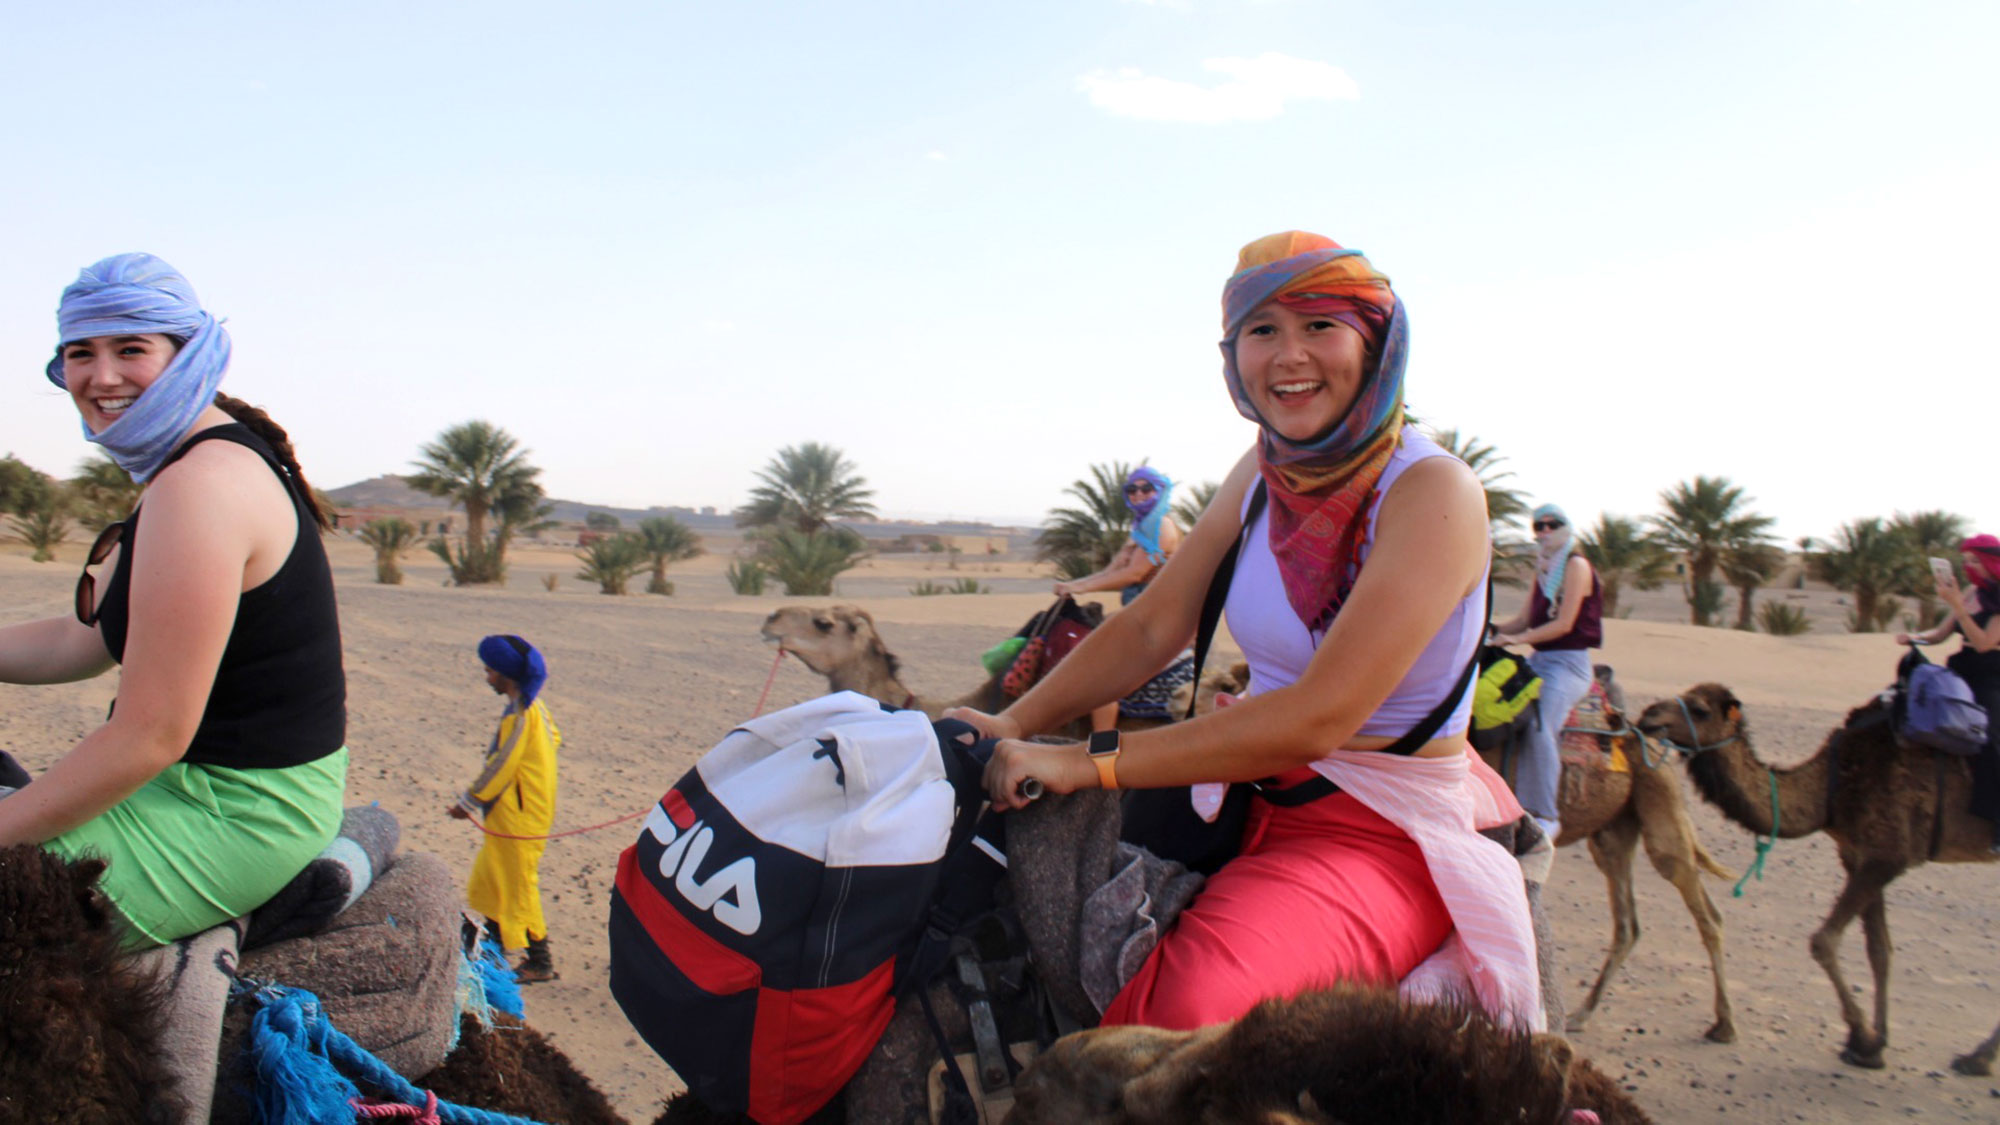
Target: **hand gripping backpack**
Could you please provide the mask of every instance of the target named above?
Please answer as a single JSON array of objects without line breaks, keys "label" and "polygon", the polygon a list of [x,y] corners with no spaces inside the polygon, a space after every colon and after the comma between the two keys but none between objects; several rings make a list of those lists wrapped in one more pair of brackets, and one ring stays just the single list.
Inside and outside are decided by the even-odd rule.
[{"label": "hand gripping backpack", "polygon": [[718,743],[659,801],[634,844],[620,855],[609,919],[610,990],[636,1030],[710,1110],[745,1113],[765,1125],[795,1125],[823,1107],[858,1070],[893,1015],[897,989],[913,964],[935,958],[926,930],[942,867],[963,849],[983,800],[976,759],[944,734],[964,724],[933,724],[919,711],[891,711],[859,693],[841,692],[749,720]]},{"label": "hand gripping backpack", "polygon": [[1962,756],[1977,755],[1987,741],[1989,717],[1963,678],[1949,669],[1931,663],[1914,646],[1899,666],[1898,700],[1894,709],[1897,733],[1912,743]]}]

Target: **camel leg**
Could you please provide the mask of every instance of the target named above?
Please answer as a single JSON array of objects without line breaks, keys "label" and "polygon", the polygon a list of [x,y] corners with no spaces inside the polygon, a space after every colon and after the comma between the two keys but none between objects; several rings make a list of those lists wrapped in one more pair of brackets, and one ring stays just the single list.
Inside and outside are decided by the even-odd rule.
[{"label": "camel leg", "polygon": [[1865,865],[1850,869],[1849,877],[1828,916],[1809,941],[1810,954],[1827,975],[1835,990],[1844,1021],[1849,1029],[1849,1041],[1841,1053],[1842,1060],[1854,1066],[1875,1069],[1882,1068],[1881,1047],[1866,1026],[1862,1011],[1848,989],[1838,963],[1839,944],[1844,929],[1868,903],[1878,900],[1887,881],[1872,867]]},{"label": "camel leg", "polygon": [[1874,1044],[1878,1053],[1886,1047],[1889,1024],[1889,979],[1893,949],[1886,918],[1886,900],[1879,892],[1861,913],[1868,957],[1875,985],[1874,1006]]},{"label": "camel leg", "polygon": [[1955,1058],[1951,1064],[1954,1071],[1960,1074],[1972,1076],[1990,1076],[1993,1072],[1993,1063],[2000,1050],[2000,1026],[1996,1026],[1995,1030],[1972,1052]]},{"label": "camel leg", "polygon": [[1589,852],[1606,879],[1613,924],[1611,945],[1598,975],[1582,1005],[1568,1016],[1565,1027],[1570,1033],[1580,1032],[1596,1009],[1611,978],[1622,966],[1640,936],[1632,871],[1632,861],[1639,834],[1637,820],[1627,814],[1623,814],[1589,837]]},{"label": "camel leg", "polygon": [[1683,833],[1674,833],[1669,841],[1656,841],[1650,833],[1645,837],[1649,858],[1657,872],[1679,891],[1694,920],[1711,962],[1716,1020],[1704,1037],[1717,1043],[1732,1043],[1736,1038],[1732,1010],[1726,989],[1723,950],[1723,919],[1701,881],[1701,869],[1696,861],[1692,840]]}]

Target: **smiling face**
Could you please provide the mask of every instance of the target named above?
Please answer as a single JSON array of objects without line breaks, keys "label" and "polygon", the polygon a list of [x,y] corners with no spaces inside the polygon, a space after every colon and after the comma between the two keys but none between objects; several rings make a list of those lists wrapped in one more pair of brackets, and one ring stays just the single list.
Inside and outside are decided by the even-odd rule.
[{"label": "smiling face", "polygon": [[63,345],[63,377],[87,427],[94,433],[100,433],[113,424],[164,371],[179,348],[171,337],[159,334],[90,337]]},{"label": "smiling face", "polygon": [[1307,443],[1329,432],[1345,415],[1359,394],[1367,362],[1366,346],[1360,334],[1351,327],[1326,315],[1295,310],[1273,301],[1261,306],[1246,318],[1235,343],[1236,365],[1245,394],[1269,427],[1287,440]]}]

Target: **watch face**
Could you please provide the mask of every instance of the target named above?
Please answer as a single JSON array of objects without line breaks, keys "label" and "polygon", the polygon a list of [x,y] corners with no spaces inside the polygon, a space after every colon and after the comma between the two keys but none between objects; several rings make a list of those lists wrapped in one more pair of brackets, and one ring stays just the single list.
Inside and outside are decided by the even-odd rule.
[{"label": "watch face", "polygon": [[1087,751],[1092,756],[1114,753],[1120,748],[1120,732],[1114,730],[1091,732],[1087,742]]}]

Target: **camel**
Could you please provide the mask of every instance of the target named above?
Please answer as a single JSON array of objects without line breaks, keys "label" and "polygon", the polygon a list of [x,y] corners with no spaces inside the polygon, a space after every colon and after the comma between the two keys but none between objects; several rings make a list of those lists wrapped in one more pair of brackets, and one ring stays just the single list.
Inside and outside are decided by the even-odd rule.
[{"label": "camel", "polygon": [[[1879,698],[1853,710],[1810,759],[1787,768],[1767,767],[1755,754],[1741,704],[1725,686],[1708,682],[1646,709],[1636,725],[1645,734],[1693,749],[1689,770],[1697,791],[1731,820],[1754,833],[1792,839],[1823,831],[1834,840],[1847,880],[1825,920],[1809,941],[1810,953],[1830,979],[1850,1034],[1839,1056],[1852,1066],[1882,1068],[1888,1032],[1888,981],[1892,952],[1883,890],[1902,873],[1927,862],[1984,863],[2000,859],[1991,849],[1992,823],[1971,813],[1972,760],[1905,744],[1895,736],[1889,704]],[[1848,923],[1860,916],[1875,989],[1872,1027],[1844,980],[1838,961],[1839,942]],[[1980,1046],[1954,1060],[1953,1068],[1962,1074],[1989,1075],[2000,1038],[2000,1028]]]},{"label": "camel", "polygon": [[1239,1021],[1189,1032],[1134,1026],[1102,1028],[1070,1034],[1035,1059],[1020,1078],[1010,1125],[1136,1125],[1193,1122],[1209,1125],[1297,1125],[1342,1121],[1451,1122],[1500,1120],[1557,1124],[1587,1120],[1633,1125],[1651,1120],[1620,1088],[1558,1037],[1502,1030],[1474,1008],[1406,1003],[1391,990],[1345,985],[1262,1002]]},{"label": "camel", "polygon": [[[1002,675],[995,675],[967,693],[947,701],[920,696],[901,683],[899,659],[886,647],[869,612],[851,604],[824,607],[784,606],[768,616],[761,629],[763,640],[798,658],[811,670],[827,678],[830,691],[854,691],[892,706],[920,710],[934,720],[953,707],[967,707],[996,714],[1010,702],[1001,689]],[[1121,717],[1117,726],[1124,731],[1151,729],[1163,725],[1162,721]],[[1088,733],[1088,721],[1078,720],[1053,733],[1080,738]]]},{"label": "camel", "polygon": [[[1724,973],[1722,916],[1699,879],[1704,872],[1722,878],[1735,877],[1709,854],[1697,839],[1677,777],[1657,751],[1645,751],[1634,734],[1609,735],[1629,766],[1629,771],[1565,764],[1558,784],[1562,835],[1554,842],[1558,847],[1587,839],[1592,858],[1606,879],[1613,921],[1612,943],[1584,1003],[1567,1016],[1566,1031],[1581,1032],[1595,1011],[1612,977],[1621,968],[1640,937],[1633,878],[1633,854],[1641,840],[1655,869],[1681,892],[1712,963],[1715,1020],[1704,1037],[1723,1044],[1737,1038]],[[1205,675],[1195,694],[1198,707],[1209,708],[1216,692],[1240,692],[1248,686],[1248,666],[1240,662],[1229,669]],[[1481,754],[1490,766],[1505,773],[1499,750]],[[1621,695],[1609,680],[1609,669],[1600,667],[1609,700]],[[1187,705],[1186,691],[1176,701],[1176,714]]]},{"label": "camel", "polygon": [[[94,886],[105,865],[96,859],[70,864],[30,844],[0,848],[0,1013],[0,1120],[25,1122],[110,1121],[176,1122],[184,1115],[160,1046],[167,1035],[164,984],[121,951],[110,909]],[[438,1069],[414,1082],[457,1104],[584,1125],[624,1125],[605,1099],[554,1046],[519,1021],[497,1014],[492,1028],[463,1018],[459,1045]]]}]

